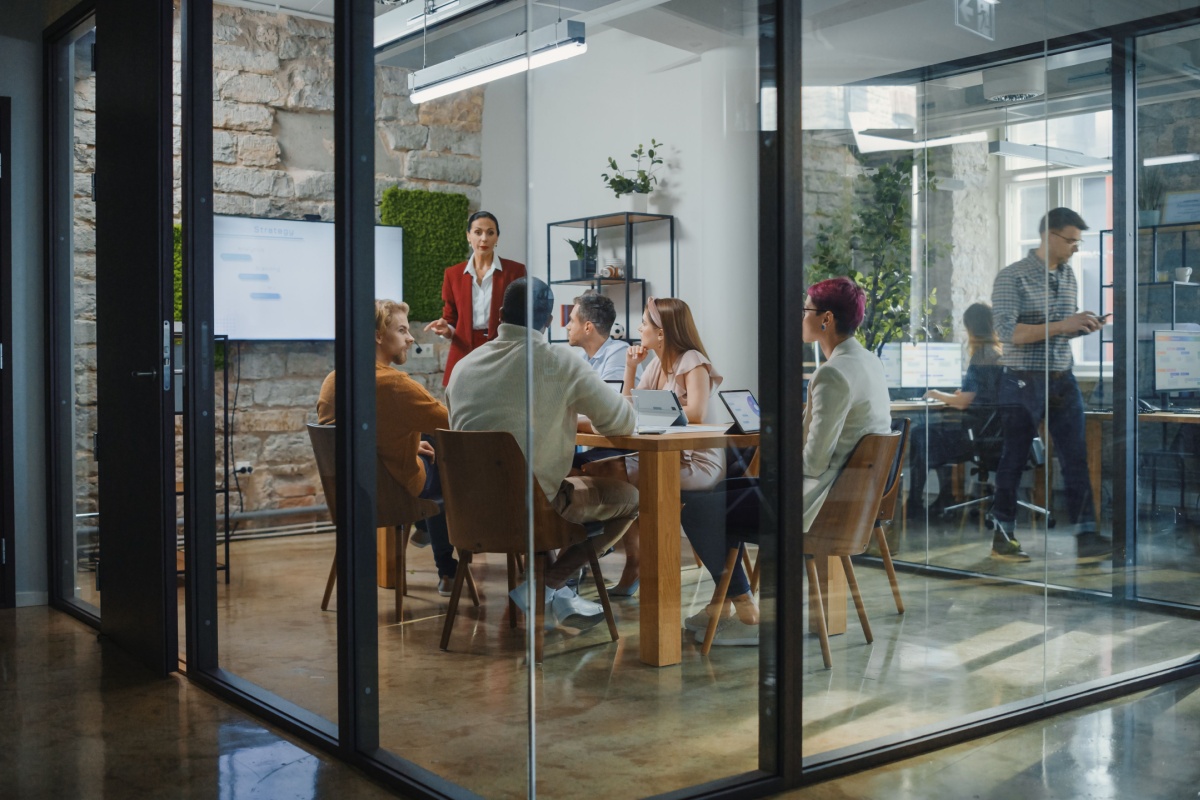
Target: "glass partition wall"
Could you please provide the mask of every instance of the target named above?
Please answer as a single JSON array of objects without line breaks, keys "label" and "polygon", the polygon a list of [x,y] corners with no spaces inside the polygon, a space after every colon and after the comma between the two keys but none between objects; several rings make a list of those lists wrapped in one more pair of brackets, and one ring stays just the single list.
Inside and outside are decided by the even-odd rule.
[{"label": "glass partition wall", "polygon": [[[1191,570],[1188,469],[1194,450],[1188,434],[1192,367],[1186,249],[1192,149],[1177,127],[1188,102],[1180,93],[1181,69],[1195,36],[1187,26],[1145,37],[1128,57],[1103,36],[1062,37],[1084,30],[1054,4],[978,4],[954,19],[921,4],[923,29],[945,31],[933,53],[904,48],[893,24],[906,25],[884,13],[851,22],[814,10],[803,44],[805,121],[806,268],[809,280],[851,274],[867,288],[866,320],[859,336],[884,362],[893,419],[911,421],[901,507],[886,537],[889,553],[899,564],[904,613],[887,586],[880,558],[866,558],[860,579],[875,641],[869,645],[853,617],[833,646],[834,669],[805,674],[803,744],[806,764],[871,750],[887,737],[936,730],[967,716],[979,718],[1063,698],[1087,682],[1129,678],[1161,662],[1195,655],[1186,643],[1196,612],[1174,588]],[[1167,222],[1141,211],[1135,254],[1118,247],[1133,189],[1119,169],[1133,158],[1140,208],[1157,209],[1175,200]],[[1115,79],[1124,67],[1137,76],[1136,150],[1117,138],[1134,93]],[[1167,409],[1139,419],[1136,435],[1113,416],[1127,413],[1135,393],[1141,410]],[[1138,509],[1136,530],[1114,521],[1126,502]],[[1116,466],[1125,448],[1136,448],[1136,476]],[[1121,287],[1136,270],[1136,296]],[[1118,394],[1127,370],[1130,399]]]},{"label": "glass partition wall", "polygon": [[[184,292],[182,334],[212,342],[184,372],[192,391],[210,391],[216,518],[188,531],[188,544],[207,548],[234,533],[214,587],[189,588],[189,674],[402,786],[454,796],[560,796],[581,780],[614,796],[705,792],[755,780],[762,791],[805,780],[781,749],[796,744],[811,775],[835,761],[1046,703],[1190,658],[1192,545],[1191,316],[1187,252],[1195,187],[1186,80],[1196,36],[1176,20],[1068,19],[1055,3],[980,3],[956,23],[934,2],[864,15],[824,4],[719,3],[591,4],[582,12],[531,1],[432,10],[399,35],[388,24],[412,4],[374,4],[375,34],[340,0],[315,10],[253,3],[211,7],[211,35],[183,49],[213,80],[196,103],[183,79],[184,129],[198,106],[213,148],[184,152],[184,197],[211,220],[211,255],[183,269],[215,294]],[[791,599],[806,578],[782,574],[774,554],[806,547],[802,520],[781,515],[805,482],[769,483],[804,440],[779,403],[808,308],[803,296],[767,297],[798,271],[777,263],[771,242],[802,225],[804,282],[849,275],[867,291],[862,343],[879,355],[893,422],[910,425],[895,519],[855,563],[873,642],[834,584],[824,597],[831,667],[822,660],[815,607]],[[689,423],[714,429],[627,437],[633,389],[675,390]],[[387,498],[439,494],[426,480],[436,465],[443,499],[461,488],[445,545],[434,521],[411,533]],[[603,488],[628,500],[636,486],[638,519],[615,544],[598,500],[574,520],[572,504]],[[435,438],[442,428],[509,430],[518,449],[500,457]],[[395,478],[389,432],[432,434],[419,475]],[[522,61],[535,68],[429,96],[462,67]],[[583,525],[551,548],[543,538],[542,504]],[[1136,252],[1124,246],[1133,175],[1143,195]],[[804,218],[777,225],[783,182],[803,198]],[[587,534],[602,542],[596,569],[573,569]],[[471,526],[494,536],[517,520],[518,542],[488,548]],[[544,635],[511,601],[546,603]],[[728,426],[761,398],[763,430]],[[504,288],[521,270],[528,278],[518,308],[506,305]],[[333,424],[333,471],[322,466],[321,423]],[[602,348],[617,349],[616,376],[594,374]],[[566,430],[590,411],[609,437]],[[1119,386],[1159,409],[1134,419]],[[813,633],[792,641],[782,634],[795,619],[813,619]],[[774,100],[800,65],[800,99]],[[810,348],[798,361],[806,378],[826,360]],[[729,603],[710,602],[721,575],[730,575]],[[1136,43],[1133,70],[1113,31]],[[469,310],[491,280],[487,315]],[[1136,148],[1114,132],[1136,119]],[[551,471],[538,448],[563,444]],[[1137,97],[1111,77],[1129,67]],[[329,376],[353,363],[353,388]],[[394,404],[423,403],[423,422]],[[558,557],[538,580],[539,552]],[[508,389],[487,382],[504,367]],[[836,585],[837,566],[816,570]]]},{"label": "glass partition wall", "polygon": [[96,367],[96,257],[94,176],[96,160],[95,133],[95,25],[93,19],[77,27],[55,44],[51,60],[54,82],[51,94],[56,178],[51,189],[56,200],[54,223],[60,233],[54,244],[55,271],[52,287],[59,312],[56,325],[59,368],[54,374],[57,398],[52,418],[58,435],[54,458],[59,467],[53,484],[58,526],[56,580],[63,600],[87,615],[98,615],[101,607],[100,579],[99,502],[95,440],[98,418]]}]

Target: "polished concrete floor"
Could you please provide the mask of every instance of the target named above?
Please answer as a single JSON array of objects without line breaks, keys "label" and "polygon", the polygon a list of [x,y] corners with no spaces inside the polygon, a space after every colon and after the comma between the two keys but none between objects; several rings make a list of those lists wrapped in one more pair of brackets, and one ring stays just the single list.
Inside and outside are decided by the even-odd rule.
[{"label": "polished concrete floor", "polygon": [[[373,800],[393,796],[359,772],[305,746],[216,699],[181,677],[154,678],[112,646],[102,644],[92,629],[63,614],[42,607],[0,611],[0,796],[14,800],[224,798]],[[850,798],[905,800],[912,798],[1138,798],[1142,800],[1195,797],[1200,787],[1200,678],[1193,678],[902,762],[791,792],[786,797],[819,800]],[[575,781],[565,793],[610,794],[604,786]],[[632,765],[646,776],[662,766],[650,759]],[[590,756],[576,749],[570,754],[576,765]]]},{"label": "polished concrete floor", "polygon": [[[1107,591],[1111,584],[1111,563],[1076,560],[1071,535],[1024,519],[1021,535],[1032,558],[1021,565],[989,559],[990,533],[966,516],[900,527],[897,557],[913,563],[973,570],[976,576],[955,578],[902,571],[900,581],[908,612],[898,616],[878,565],[863,562],[858,571],[876,640],[868,645],[851,609],[848,631],[832,639],[834,668],[824,670],[814,638],[805,641],[803,746],[807,758],[851,752],[880,737],[936,728],[958,717],[1009,703],[1035,703],[1043,694],[1195,653],[1197,621],[1145,611],[1133,612],[1081,594],[1047,591],[1042,584]],[[754,648],[717,648],[707,660],[684,632],[682,664],[677,668],[651,669],[637,660],[638,606],[635,599],[616,601],[621,638],[611,643],[605,628],[547,633],[545,664],[534,673],[533,694],[538,742],[538,794],[549,798],[573,793],[579,785],[601,788],[609,798],[637,797],[679,789],[753,770],[757,764],[759,655]],[[524,624],[511,629],[504,601],[505,573],[501,560],[487,557],[474,566],[484,597],[479,609],[463,606],[447,653],[437,647],[448,602],[437,595],[429,550],[410,549],[410,591],[401,623],[393,619],[391,591],[379,590],[381,746],[486,797],[519,797],[527,794],[526,754],[530,675],[525,663]],[[309,535],[235,543],[231,584],[218,586],[221,666],[289,702],[331,720],[336,716],[336,614],[318,607],[333,551],[332,535]],[[1147,538],[1138,588],[1148,596],[1188,596],[1200,566],[1190,529],[1175,527]],[[697,610],[711,594],[712,584],[685,554],[682,576],[684,615]],[[601,561],[605,572],[615,576],[622,566],[619,552]],[[776,610],[764,601],[765,618]]]}]

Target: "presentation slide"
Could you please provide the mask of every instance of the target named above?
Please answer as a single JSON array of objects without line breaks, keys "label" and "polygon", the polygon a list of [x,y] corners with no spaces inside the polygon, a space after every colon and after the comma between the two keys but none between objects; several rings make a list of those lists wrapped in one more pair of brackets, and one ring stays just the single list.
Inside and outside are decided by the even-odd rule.
[{"label": "presentation slide", "polygon": [[[218,216],[214,217],[214,311],[215,333],[233,340],[334,340],[334,227],[333,223]],[[403,300],[402,261],[402,230],[396,227],[375,226],[376,271],[376,297]]]},{"label": "presentation slide", "polygon": [[901,343],[888,343],[882,347],[878,355],[883,363],[886,384],[889,389],[902,387]]},{"label": "presentation slide", "polygon": [[1155,391],[1160,392],[1200,390],[1200,331],[1160,330],[1154,332]]},{"label": "presentation slide", "polygon": [[962,345],[948,341],[947,343],[909,343],[901,345],[901,379],[903,388],[952,388],[960,386],[963,373]]}]

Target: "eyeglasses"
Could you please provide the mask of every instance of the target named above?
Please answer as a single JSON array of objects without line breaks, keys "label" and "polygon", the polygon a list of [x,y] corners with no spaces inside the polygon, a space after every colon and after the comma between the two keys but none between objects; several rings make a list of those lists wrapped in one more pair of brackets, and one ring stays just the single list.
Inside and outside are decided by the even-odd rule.
[{"label": "eyeglasses", "polygon": [[1050,231],[1050,233],[1064,240],[1068,245],[1075,246],[1079,246],[1083,243],[1083,238],[1069,238],[1062,235],[1055,231]]},{"label": "eyeglasses", "polygon": [[823,313],[818,309],[806,306],[802,308],[802,315],[809,313]]}]

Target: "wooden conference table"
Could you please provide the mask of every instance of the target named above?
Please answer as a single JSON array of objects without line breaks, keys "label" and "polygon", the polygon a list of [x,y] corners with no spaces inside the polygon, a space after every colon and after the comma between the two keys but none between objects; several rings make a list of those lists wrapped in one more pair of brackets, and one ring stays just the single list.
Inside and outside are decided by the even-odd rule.
[{"label": "wooden conference table", "polygon": [[738,435],[715,432],[697,432],[680,434],[654,435],[603,436],[583,433],[576,434],[579,445],[637,450],[639,454],[639,473],[641,557],[639,600],[640,610],[640,660],[652,666],[668,666],[682,662],[681,643],[680,452],[686,450],[755,446],[760,442],[757,434]]}]

